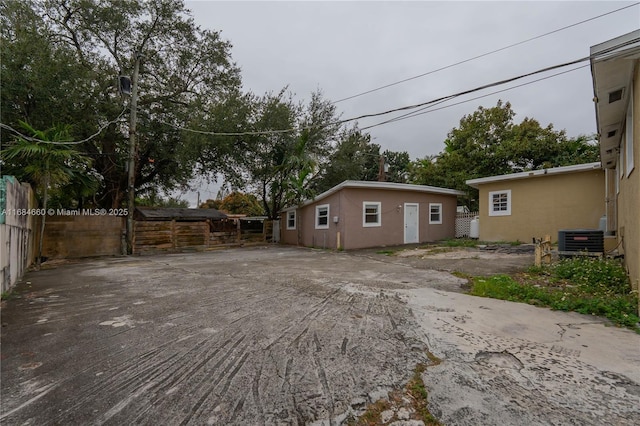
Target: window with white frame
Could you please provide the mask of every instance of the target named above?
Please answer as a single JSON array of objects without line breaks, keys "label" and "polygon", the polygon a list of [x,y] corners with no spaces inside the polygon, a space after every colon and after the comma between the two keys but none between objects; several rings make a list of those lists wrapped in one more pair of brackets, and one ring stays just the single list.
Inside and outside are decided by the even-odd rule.
[{"label": "window with white frame", "polygon": [[[629,101],[626,118],[626,131],[625,135],[626,145],[626,150],[625,154],[626,158],[626,175],[628,178],[634,168],[634,160],[633,125],[633,96],[629,96]],[[630,90],[630,93],[634,93],[633,90],[633,85]]]},{"label": "window with white frame", "polygon": [[286,225],[287,230],[295,230],[296,228],[296,210],[287,212],[287,227]]},{"label": "window with white frame", "polygon": [[374,202],[365,201],[363,204],[363,227],[377,227],[381,226],[381,202]]},{"label": "window with white frame", "polygon": [[429,203],[429,224],[442,224],[442,203]]},{"label": "window with white frame", "polygon": [[511,190],[505,190],[501,191],[490,191],[488,196],[489,198],[489,216],[506,216],[511,215]]},{"label": "window with white frame", "polygon": [[315,225],[315,229],[329,229],[329,204],[325,204],[316,206]]}]

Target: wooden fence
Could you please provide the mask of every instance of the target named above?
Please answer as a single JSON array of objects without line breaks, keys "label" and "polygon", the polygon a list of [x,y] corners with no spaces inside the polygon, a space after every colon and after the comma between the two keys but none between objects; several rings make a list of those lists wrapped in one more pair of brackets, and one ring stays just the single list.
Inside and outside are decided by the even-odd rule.
[{"label": "wooden fence", "polygon": [[[100,256],[114,256],[122,254],[125,235],[125,217],[120,216],[98,215],[64,214],[72,212],[81,212],[81,210],[61,210],[55,210],[56,214],[46,217],[43,245],[43,257],[50,259],[76,258]],[[36,235],[36,248],[40,236]]]},{"label": "wooden fence", "polygon": [[224,220],[204,221],[135,221],[134,254],[145,254],[165,251],[196,250],[204,250],[219,247],[240,245],[267,242],[267,221],[236,219],[222,219]]}]

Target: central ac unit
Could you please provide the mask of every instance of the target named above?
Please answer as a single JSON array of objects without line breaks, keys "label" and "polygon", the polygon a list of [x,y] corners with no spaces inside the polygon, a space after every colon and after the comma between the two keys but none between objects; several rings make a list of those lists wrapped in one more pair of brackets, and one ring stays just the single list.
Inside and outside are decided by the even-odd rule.
[{"label": "central ac unit", "polygon": [[559,255],[569,256],[585,254],[590,255],[602,255],[604,252],[604,234],[602,230],[592,229],[569,229],[567,230],[559,230],[558,235],[558,249]]}]

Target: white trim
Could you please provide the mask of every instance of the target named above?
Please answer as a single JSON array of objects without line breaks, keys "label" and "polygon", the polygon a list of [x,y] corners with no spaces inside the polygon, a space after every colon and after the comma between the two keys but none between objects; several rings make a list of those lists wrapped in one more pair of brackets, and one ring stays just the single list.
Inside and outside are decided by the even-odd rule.
[{"label": "white trim", "polygon": [[[511,190],[501,190],[499,191],[490,191],[488,194],[488,216],[511,216],[511,205],[512,199]],[[494,195],[506,195],[504,210],[502,208],[499,210],[494,210],[495,205],[493,199]]]},{"label": "white trim", "polygon": [[[363,214],[362,217],[362,227],[381,227],[381,202],[364,201],[362,210]],[[366,212],[367,206],[375,206],[376,210],[376,222],[366,222],[367,213]]]},{"label": "white trim", "polygon": [[[429,203],[429,209],[428,213],[429,219],[429,224],[442,224],[443,212],[443,207],[442,203]],[[432,207],[438,207],[438,214],[439,220],[432,220]]]},{"label": "white trim", "polygon": [[634,91],[633,80],[630,86],[630,90],[631,96],[629,97],[629,101],[626,116],[626,130],[625,134],[626,148],[625,154],[626,158],[626,177],[628,178],[634,168],[634,160],[633,117],[633,95]]},{"label": "white trim", "polygon": [[625,165],[623,161],[624,157],[624,154],[626,150],[626,142],[624,138],[622,138],[619,150],[618,163],[617,162],[618,168],[618,180],[622,180],[625,174]]},{"label": "white trim", "polygon": [[[286,214],[286,229],[289,230],[294,230],[296,229],[297,221],[297,215],[295,210],[291,210],[293,211],[288,211]],[[290,226],[289,223],[290,217],[288,217],[292,214],[293,216],[293,226]]]},{"label": "white trim", "polygon": [[306,206],[322,200],[330,195],[339,191],[344,188],[380,189],[387,190],[399,190],[424,193],[450,195],[462,196],[466,194],[462,191],[452,189],[436,187],[424,185],[405,184],[389,182],[354,181],[353,181],[349,179],[320,194],[311,200],[307,200],[302,204],[298,206],[292,206],[281,210],[286,211],[297,208]]},{"label": "white trim", "polygon": [[580,172],[592,170],[596,170],[601,168],[601,162],[594,162],[583,164],[559,167],[539,170],[535,170],[503,175],[499,175],[482,178],[467,180],[466,184],[475,188],[480,184],[490,183],[529,178],[547,175],[552,175],[559,174]]},{"label": "white trim", "polygon": [[[404,229],[403,238],[404,244],[414,243],[418,243],[420,240],[419,226],[420,222],[419,217],[420,217],[419,212],[419,203],[404,203]],[[407,206],[416,206],[416,219],[415,217],[416,225],[416,241],[407,241],[407,231],[406,233],[407,225]]]},{"label": "white trim", "polygon": [[[330,211],[330,205],[328,204],[323,204],[321,205],[317,205],[315,209],[315,229],[328,229],[329,227]],[[320,225],[319,222],[319,210],[326,208],[326,224],[324,225]]]}]

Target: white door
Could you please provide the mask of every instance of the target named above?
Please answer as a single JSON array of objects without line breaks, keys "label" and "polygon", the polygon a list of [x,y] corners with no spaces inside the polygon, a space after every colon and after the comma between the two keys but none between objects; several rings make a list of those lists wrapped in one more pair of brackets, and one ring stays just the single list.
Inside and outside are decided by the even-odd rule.
[{"label": "white door", "polygon": [[404,243],[406,244],[419,242],[419,205],[412,203],[404,203]]}]

